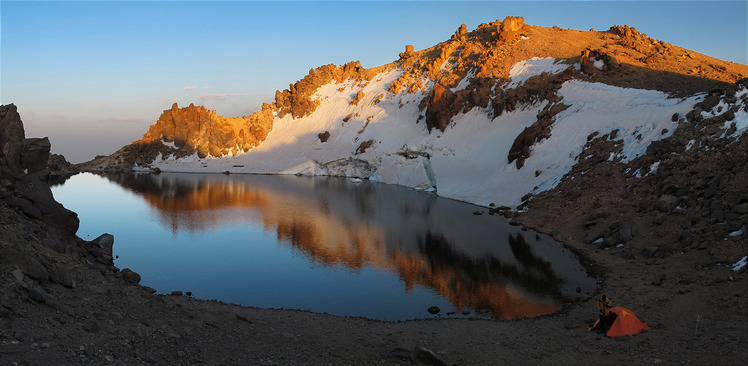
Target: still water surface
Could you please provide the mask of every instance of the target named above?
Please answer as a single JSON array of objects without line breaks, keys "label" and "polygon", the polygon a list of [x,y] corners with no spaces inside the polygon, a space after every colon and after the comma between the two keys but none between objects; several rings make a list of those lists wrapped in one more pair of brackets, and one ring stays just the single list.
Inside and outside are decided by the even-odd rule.
[{"label": "still water surface", "polygon": [[554,313],[570,298],[590,295],[595,281],[587,276],[575,255],[547,236],[513,226],[498,215],[473,215],[486,209],[397,186],[368,182],[352,183],[345,179],[255,175],[149,174],[126,174],[99,176],[85,172],[52,189],[57,200],[80,216],[79,236],[89,241],[106,232],[115,235],[115,266],[129,268],[142,275],[141,284],[155,288],[160,293],[189,290],[197,297],[258,307],[302,309],[344,316],[361,316],[385,320],[399,320],[434,317],[426,309],[437,305],[441,310],[439,316],[509,319]]}]

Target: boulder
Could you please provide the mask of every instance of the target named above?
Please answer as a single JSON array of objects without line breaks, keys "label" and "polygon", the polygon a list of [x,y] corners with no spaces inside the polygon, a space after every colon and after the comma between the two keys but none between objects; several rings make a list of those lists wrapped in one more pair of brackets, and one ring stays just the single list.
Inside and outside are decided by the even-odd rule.
[{"label": "boulder", "polygon": [[29,289],[28,296],[30,299],[40,303],[44,303],[47,301],[48,295],[41,287],[36,286]]},{"label": "boulder", "polygon": [[738,214],[744,214],[748,213],[748,203],[743,203],[737,205],[732,208],[732,211]]},{"label": "boulder", "polygon": [[460,39],[461,37],[462,36],[468,33],[467,27],[466,24],[461,24],[461,26],[457,29],[452,37],[452,39]]},{"label": "boulder", "polygon": [[[114,239],[113,235],[105,233],[93,240],[87,243],[90,247],[90,251],[94,252],[95,257],[105,260],[109,264],[113,264],[113,249]],[[92,249],[100,249],[98,250],[91,250]]]},{"label": "boulder", "polygon": [[525,24],[524,17],[508,16],[501,22],[501,32],[514,32],[520,30]]},{"label": "boulder", "polygon": [[646,258],[651,258],[659,251],[659,247],[657,246],[648,246],[650,247],[646,247],[641,250],[641,254]]},{"label": "boulder", "polygon": [[626,218],[620,227],[618,231],[620,240],[622,243],[626,243],[630,242],[633,238],[634,234],[633,222],[630,218]]},{"label": "boulder", "polygon": [[595,228],[589,232],[585,238],[585,243],[590,244],[594,242],[599,239],[603,238],[605,234],[606,233],[602,230]]},{"label": "boulder", "polygon": [[124,268],[126,269],[121,270],[123,277],[126,281],[131,283],[134,284],[138,284],[141,280],[141,276],[137,273],[133,271],[128,268]]},{"label": "boulder", "polygon": [[413,357],[417,363],[424,363],[428,365],[439,366],[447,366],[447,363],[438,356],[437,354],[430,350],[420,346],[415,346],[413,353]]},{"label": "boulder", "polygon": [[75,279],[75,274],[73,268],[69,266],[58,266],[53,268],[50,274],[50,281],[68,288],[74,288],[76,284]]},{"label": "boulder", "polygon": [[659,211],[664,212],[670,212],[678,206],[679,200],[677,197],[671,195],[663,194],[658,201],[658,207]]},{"label": "boulder", "polygon": [[413,45],[406,45],[405,48],[405,52],[399,54],[400,59],[407,59],[413,57],[414,55],[415,54]]},{"label": "boulder", "polygon": [[0,263],[11,265],[11,269],[13,265],[14,265],[21,269],[23,274],[37,281],[47,281],[49,274],[45,266],[38,260],[24,253],[11,249],[7,249],[0,256]]}]

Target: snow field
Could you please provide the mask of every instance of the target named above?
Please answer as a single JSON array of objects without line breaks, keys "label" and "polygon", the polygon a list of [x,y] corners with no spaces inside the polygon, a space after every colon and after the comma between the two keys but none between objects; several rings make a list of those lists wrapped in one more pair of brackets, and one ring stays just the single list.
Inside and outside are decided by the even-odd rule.
[{"label": "snow field", "polygon": [[[597,131],[602,136],[618,129],[616,140],[623,139],[623,149],[619,157],[625,162],[644,154],[650,142],[669,136],[678,124],[670,120],[673,113],[686,114],[697,99],[668,99],[666,94],[655,91],[631,89],[573,80],[566,82],[559,91],[563,103],[572,106],[557,115],[550,138],[535,144],[522,169],[507,160],[508,151],[517,135],[537,120],[536,116],[547,102],[524,106],[495,118],[479,107],[456,116],[443,134],[437,128],[428,133],[424,121],[416,123],[420,113],[418,105],[426,92],[387,94],[388,85],[401,74],[402,70],[393,70],[376,76],[365,87],[351,80],[340,83],[330,83],[319,88],[316,95],[321,104],[312,115],[294,120],[290,115],[275,119],[273,129],[261,146],[232,157],[199,159],[195,156],[176,160],[166,158],[153,163],[163,171],[330,175],[365,178],[425,190],[434,190],[441,196],[483,205],[491,203],[516,207],[526,193],[538,193],[555,187],[576,162],[590,134]],[[554,59],[531,59],[512,66],[510,85],[518,85],[532,76],[545,72],[560,72],[573,65],[556,64]],[[362,154],[355,154],[359,144],[372,139],[374,144]],[[366,94],[356,107],[349,103],[358,90]],[[323,144],[316,135],[325,131],[330,131],[330,139]],[[423,79],[424,90],[430,90],[434,82]],[[377,104],[372,101],[382,93],[386,98]],[[342,120],[350,114],[355,115],[347,123]],[[739,128],[746,129],[747,122],[739,122]]]}]

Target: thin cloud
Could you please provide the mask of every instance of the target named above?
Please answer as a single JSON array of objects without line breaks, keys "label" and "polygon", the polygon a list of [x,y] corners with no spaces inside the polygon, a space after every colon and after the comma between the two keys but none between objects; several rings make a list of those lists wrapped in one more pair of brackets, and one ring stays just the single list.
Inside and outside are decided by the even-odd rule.
[{"label": "thin cloud", "polygon": [[147,121],[144,119],[133,118],[119,117],[108,117],[110,118],[99,119],[99,122],[104,123],[114,123],[118,124],[127,123],[142,123]]},{"label": "thin cloud", "polygon": [[217,94],[204,94],[198,97],[198,99],[203,100],[224,100],[230,98],[246,96],[251,96],[251,94],[247,93],[219,93]]},{"label": "thin cloud", "polygon": [[197,85],[193,85],[191,86],[187,86],[183,88],[185,91],[189,91],[193,90],[197,88]]}]

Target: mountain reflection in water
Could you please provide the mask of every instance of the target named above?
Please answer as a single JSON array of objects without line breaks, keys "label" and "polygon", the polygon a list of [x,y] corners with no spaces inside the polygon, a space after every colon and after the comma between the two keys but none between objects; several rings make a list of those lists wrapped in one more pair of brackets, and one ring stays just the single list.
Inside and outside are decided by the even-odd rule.
[{"label": "mountain reflection in water", "polygon": [[512,226],[501,216],[474,215],[475,206],[396,186],[366,182],[354,184],[344,179],[277,176],[175,174],[163,173],[158,175],[144,174],[110,174],[105,177],[142,197],[157,214],[162,226],[169,228],[174,235],[181,231],[198,232],[217,230],[224,225],[260,224],[265,232],[274,232],[280,245],[287,246],[325,268],[341,268],[355,272],[367,267],[382,269],[397,275],[409,293],[416,285],[435,290],[459,311],[466,308],[492,315],[496,320],[538,316],[558,311],[566,299],[589,294],[595,286],[574,255],[548,237]]}]

